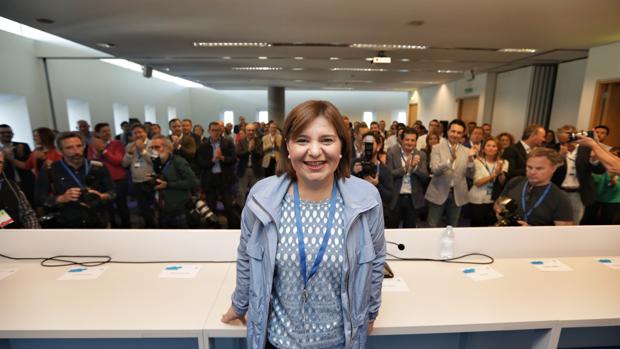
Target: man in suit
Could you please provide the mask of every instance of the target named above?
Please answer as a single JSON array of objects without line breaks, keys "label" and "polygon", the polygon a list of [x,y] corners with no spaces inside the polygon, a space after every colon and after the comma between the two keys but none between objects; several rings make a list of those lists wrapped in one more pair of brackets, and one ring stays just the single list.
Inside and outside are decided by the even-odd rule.
[{"label": "man in suit", "polygon": [[244,207],[247,194],[252,187],[256,182],[264,177],[264,173],[261,164],[263,153],[261,140],[256,136],[257,124],[251,123],[245,125],[245,136],[240,139],[236,146],[236,154],[238,158],[237,173],[239,180],[239,190],[236,203],[242,208]]},{"label": "man in suit", "polygon": [[570,134],[575,132],[576,128],[571,125],[565,125],[557,130],[557,137],[559,141],[557,150],[562,158],[564,159],[564,163],[557,168],[552,178],[552,182],[562,189],[567,195],[573,209],[573,220],[575,224],[579,224],[584,215],[584,211],[589,207],[595,204],[597,198],[596,189],[592,175],[594,173],[601,174],[605,172],[604,166],[597,161],[591,159],[591,149],[584,145],[579,145],[570,140]]},{"label": "man in suit", "polygon": [[195,142],[193,137],[189,136],[185,136],[183,133],[182,124],[180,120],[175,118],[169,121],[169,128],[171,132],[170,139],[173,144],[173,151],[175,155],[179,155],[186,159],[187,162],[191,164],[193,163],[197,148],[197,144]]},{"label": "man in suit", "polygon": [[239,218],[234,211],[233,204],[233,186],[236,180],[234,169],[236,161],[235,146],[231,137],[222,137],[223,128],[219,122],[214,121],[209,124],[209,139],[200,145],[198,152],[198,162],[202,170],[201,182],[207,201],[208,207],[215,211],[218,197],[219,196],[222,201],[228,221],[228,228],[239,228]]},{"label": "man in suit", "polygon": [[527,155],[533,148],[541,146],[545,140],[546,131],[542,125],[534,124],[526,127],[523,133],[521,140],[510,147],[505,149],[503,153],[503,158],[509,161],[509,168],[507,176],[507,180],[519,176],[525,176],[526,170]]},{"label": "man in suit", "polygon": [[444,144],[438,144],[432,148],[430,166],[433,176],[426,193],[425,199],[429,202],[428,222],[431,227],[438,227],[445,211],[448,225],[457,226],[460,216],[461,207],[468,203],[468,189],[466,177],[472,178],[474,173],[474,158],[477,152],[476,147],[469,149],[462,145],[462,140],[466,129],[463,120],[455,119],[448,125],[448,142]]},{"label": "man in suit", "polygon": [[5,123],[0,126],[0,149],[4,154],[5,161],[4,172],[9,179],[17,183],[32,205],[34,196],[34,191],[33,191],[35,179],[33,172],[29,170],[23,170],[16,167],[8,160],[15,159],[23,162],[27,161],[31,153],[31,149],[27,143],[17,142],[12,141],[14,134],[11,127]]},{"label": "man in suit", "polygon": [[400,135],[401,142],[389,148],[387,154],[387,166],[391,170],[394,182],[394,187],[397,193],[390,204],[390,208],[394,216],[393,221],[395,225],[388,228],[398,228],[401,221],[403,228],[416,228],[417,210],[425,204],[424,199],[424,188],[429,176],[428,175],[426,154],[416,148],[417,133],[415,129],[406,127]]}]

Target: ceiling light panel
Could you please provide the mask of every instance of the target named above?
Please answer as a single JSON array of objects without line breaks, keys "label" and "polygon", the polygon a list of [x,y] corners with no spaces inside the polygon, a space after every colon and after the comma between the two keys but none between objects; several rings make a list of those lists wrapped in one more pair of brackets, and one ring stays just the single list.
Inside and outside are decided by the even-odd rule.
[{"label": "ceiling light panel", "polygon": [[460,70],[459,70],[437,70],[437,73],[446,74],[460,74],[464,72]]},{"label": "ceiling light panel", "polygon": [[371,49],[396,50],[400,49],[403,50],[424,50],[428,48],[427,46],[423,45],[419,45],[397,44],[373,44],[356,43],[348,46],[352,48]]},{"label": "ceiling light panel", "polygon": [[526,48],[503,48],[498,50],[499,52],[510,53],[534,53],[538,51],[536,49]]},{"label": "ceiling light panel", "polygon": [[271,45],[270,43],[260,42],[195,42],[192,44],[196,47],[270,47]]},{"label": "ceiling light panel", "polygon": [[283,69],[282,67],[233,67],[232,70],[241,71],[279,71]]},{"label": "ceiling light panel", "polygon": [[377,68],[341,68],[335,67],[337,68],[330,68],[330,71],[345,71],[364,72],[384,72],[388,71],[387,69]]}]

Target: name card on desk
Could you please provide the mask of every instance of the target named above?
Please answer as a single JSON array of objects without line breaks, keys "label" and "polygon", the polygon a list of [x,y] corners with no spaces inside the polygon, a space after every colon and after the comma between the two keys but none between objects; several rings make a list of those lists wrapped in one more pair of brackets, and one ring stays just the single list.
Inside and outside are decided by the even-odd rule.
[{"label": "name card on desk", "polygon": [[107,269],[107,266],[91,267],[86,267],[76,266],[78,267],[73,267],[69,269],[66,273],[61,276],[58,280],[64,281],[83,280],[91,280],[99,278]]},{"label": "name card on desk", "polygon": [[464,275],[471,279],[475,281],[480,281],[496,279],[504,277],[505,276],[489,266],[481,266],[479,267],[471,267],[465,268],[461,270]]},{"label": "name card on desk", "polygon": [[393,277],[395,278],[384,278],[382,285],[382,292],[408,292],[410,291],[406,283],[403,278],[397,277]]},{"label": "name card on desk", "polygon": [[2,280],[17,272],[17,269],[0,268],[0,280]]},{"label": "name card on desk", "polygon": [[570,271],[574,270],[557,259],[538,259],[536,260],[530,260],[529,264],[542,271]]},{"label": "name card on desk", "polygon": [[595,258],[595,260],[599,263],[604,265],[612,269],[619,270],[620,270],[620,259],[615,258],[603,257]]},{"label": "name card on desk", "polygon": [[162,278],[195,278],[202,267],[199,265],[166,265],[157,277]]}]

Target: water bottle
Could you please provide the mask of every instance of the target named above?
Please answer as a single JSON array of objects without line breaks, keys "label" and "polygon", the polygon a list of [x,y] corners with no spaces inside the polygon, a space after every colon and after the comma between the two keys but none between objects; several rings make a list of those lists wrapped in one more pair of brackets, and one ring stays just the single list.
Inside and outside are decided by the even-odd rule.
[{"label": "water bottle", "polygon": [[441,259],[448,259],[454,257],[454,234],[452,226],[448,225],[445,229],[440,239],[440,249],[439,254]]}]

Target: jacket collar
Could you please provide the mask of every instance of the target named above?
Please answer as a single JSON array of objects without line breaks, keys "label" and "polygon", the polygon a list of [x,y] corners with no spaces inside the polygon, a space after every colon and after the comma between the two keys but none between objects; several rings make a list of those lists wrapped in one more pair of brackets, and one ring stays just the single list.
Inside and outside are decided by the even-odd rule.
[{"label": "jacket collar", "polygon": [[[280,209],[284,198],[292,181],[288,175],[270,177],[266,179],[264,184],[254,195],[248,206],[262,223],[266,224],[273,220],[277,225],[280,217]],[[368,191],[363,188],[367,183],[363,180],[353,176],[345,179],[337,180],[338,190],[343,200],[347,216],[351,217],[358,213],[366,211],[380,204],[374,197],[365,195]]]}]

